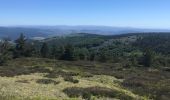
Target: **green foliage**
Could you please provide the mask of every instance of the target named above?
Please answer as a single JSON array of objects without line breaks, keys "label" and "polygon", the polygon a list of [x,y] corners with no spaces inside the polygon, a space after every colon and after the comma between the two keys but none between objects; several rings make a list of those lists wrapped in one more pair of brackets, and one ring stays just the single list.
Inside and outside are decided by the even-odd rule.
[{"label": "green foliage", "polygon": [[48,43],[43,43],[43,44],[40,51],[42,57],[47,58],[49,55],[49,48],[47,44]]},{"label": "green foliage", "polygon": [[12,55],[10,51],[11,46],[8,41],[9,40],[5,39],[4,40],[0,42],[0,65],[2,65],[7,62],[7,60],[11,59],[12,57]]},{"label": "green foliage", "polygon": [[26,48],[24,52],[24,56],[27,57],[29,57],[37,55],[36,53],[36,49],[33,43],[26,43],[25,48]]},{"label": "green foliage", "polygon": [[78,83],[80,81],[75,79],[71,76],[64,76],[64,80],[70,82],[74,83]]},{"label": "green foliage", "polygon": [[87,48],[75,48],[74,53],[78,60],[88,60],[89,58],[89,52]]},{"label": "green foliage", "polygon": [[75,60],[74,49],[74,47],[72,45],[68,44],[65,46],[65,50],[64,53],[61,58],[62,60],[66,60],[71,61]]},{"label": "green foliage", "polygon": [[[75,60],[93,61],[106,62],[121,63],[123,67],[135,67],[143,65],[146,66],[151,67],[156,65],[163,66],[169,66],[170,64],[167,59],[169,54],[169,45],[170,35],[168,34],[155,34],[150,33],[144,34],[129,34],[110,36],[99,35],[82,33],[80,34],[74,34],[69,36],[49,38],[42,41],[37,41],[27,40],[23,34],[21,34],[19,38],[15,41],[16,43],[15,47],[13,49],[11,46],[10,50],[4,50],[8,52],[9,53],[1,53],[1,62],[4,62],[6,58],[10,53],[10,51],[14,52],[12,56],[15,58],[22,57],[36,57],[51,58],[55,59],[72,61]],[[158,58],[166,58],[164,61]],[[150,48],[149,52],[145,49]],[[156,52],[156,54],[152,54],[152,52]]]},{"label": "green foliage", "polygon": [[141,95],[149,97],[148,99],[159,100],[167,100],[167,98],[169,98],[170,91],[169,82],[166,78],[162,78],[162,76],[167,75],[162,73],[157,72],[153,72],[147,73],[148,72],[143,72],[144,76],[143,75],[139,76],[140,75],[136,76],[131,76],[131,77],[124,80],[122,84],[123,86],[128,88],[133,91],[133,92],[138,94]]},{"label": "green foliage", "polygon": [[69,97],[80,97],[80,96],[84,98],[84,99],[91,100],[92,95],[93,96],[102,97],[108,97],[120,99],[125,100],[132,100],[132,97],[131,97],[119,92],[120,91],[113,90],[109,88],[101,87],[97,87],[97,86],[95,87],[82,88],[80,87],[73,87],[67,88],[63,90]]},{"label": "green foliage", "polygon": [[12,59],[12,54],[10,53],[2,53],[4,54],[0,54],[0,65],[2,65],[8,61],[8,60]]},{"label": "green foliage", "polygon": [[51,51],[51,57],[55,59],[57,58],[57,53],[56,55],[57,51],[57,47],[54,45],[53,44]]},{"label": "green foliage", "polygon": [[26,47],[25,49],[26,40],[25,35],[24,37],[23,33],[21,33],[19,38],[15,41],[16,45],[14,52],[14,58],[16,58],[21,57],[25,55],[25,51]]},{"label": "green foliage", "polygon": [[140,49],[144,51],[146,48],[149,48],[157,53],[160,53],[165,55],[169,55],[170,53],[170,34],[168,33],[148,33],[146,34],[141,34],[139,38],[138,38],[136,42],[133,43],[134,46],[139,48]]},{"label": "green foliage", "polygon": [[[11,43],[7,40],[0,41],[0,66],[0,77],[15,78],[21,75],[23,77],[27,76],[41,73],[41,77],[35,80],[37,85],[46,84],[50,85],[53,84],[56,86],[61,82],[68,84],[79,83],[73,86],[78,86],[83,84],[85,82],[86,87],[69,87],[63,90],[69,97],[81,97],[84,99],[90,99],[94,96],[97,98],[103,97],[110,98],[115,98],[123,100],[127,99],[132,100],[131,96],[125,94],[125,93],[129,94],[128,89],[134,93],[133,96],[146,96],[147,99],[164,100],[169,99],[170,91],[169,86],[170,80],[169,82],[170,60],[169,53],[170,35],[168,34],[129,34],[117,36],[105,36],[84,34],[79,36],[58,37],[57,40],[47,41],[48,40],[38,41],[26,40],[25,36],[22,33],[19,38],[16,40],[16,44]],[[28,80],[19,80],[17,84],[30,84],[30,79]],[[11,60],[12,56],[16,57],[33,57],[31,58],[20,58]],[[93,85],[95,87],[87,87],[87,84]],[[40,54],[42,58],[34,58],[34,56],[39,57]],[[103,81],[103,75],[104,79],[111,81]],[[113,89],[114,85],[116,85],[115,91]],[[47,59],[48,58],[53,58],[53,60]],[[127,87],[128,91],[124,91]],[[101,83],[97,84],[98,80]],[[60,60],[54,60],[54,58],[55,58]],[[61,60],[68,60],[66,61],[59,61]],[[106,77],[112,77],[108,79]],[[105,86],[103,87],[97,87],[99,86]],[[5,63],[8,61],[10,63]],[[121,89],[120,91],[116,90]]]},{"label": "green foliage", "polygon": [[57,82],[51,79],[40,79],[36,81],[37,83],[42,84],[54,84],[55,85],[60,83],[61,82]]},{"label": "green foliage", "polygon": [[14,58],[25,57],[30,57],[34,55],[35,53],[35,48],[33,43],[29,42],[27,42],[27,40],[23,33],[22,32],[20,36],[15,42],[16,44],[14,50],[13,49],[13,54]]},{"label": "green foliage", "polygon": [[154,59],[154,55],[153,51],[152,51],[149,49],[147,49],[144,53],[143,62],[144,66],[149,67],[151,67],[153,64]]},{"label": "green foliage", "polygon": [[138,58],[139,60],[140,55],[136,53],[132,52],[129,58],[130,58],[129,62],[130,61],[132,66],[137,67],[139,63]]},{"label": "green foliage", "polygon": [[98,60],[101,62],[106,62],[107,61],[109,56],[108,57],[107,50],[108,52],[107,48],[101,48],[99,51],[98,56]]},{"label": "green foliage", "polygon": [[64,55],[65,50],[64,46],[60,46],[58,47],[55,45],[53,45],[49,52],[50,52],[50,57],[54,59],[58,59],[62,60],[62,56]]},{"label": "green foliage", "polygon": [[89,58],[90,61],[94,61],[95,60],[95,56],[96,56],[94,52],[91,52]]}]

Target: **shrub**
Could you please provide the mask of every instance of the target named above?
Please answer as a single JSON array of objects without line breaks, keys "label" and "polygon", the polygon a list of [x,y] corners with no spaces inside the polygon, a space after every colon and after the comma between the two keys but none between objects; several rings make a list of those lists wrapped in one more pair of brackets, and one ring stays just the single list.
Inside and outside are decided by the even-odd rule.
[{"label": "shrub", "polygon": [[31,83],[27,80],[19,80],[15,82],[22,83]]},{"label": "shrub", "polygon": [[86,78],[93,77],[93,74],[89,73],[84,73],[80,76],[84,77],[88,77]]},{"label": "shrub", "polygon": [[97,87],[97,86],[95,87],[82,88],[80,87],[72,87],[64,89],[63,92],[67,94],[69,97],[80,97],[80,96],[85,99],[90,99],[91,97],[92,96],[105,97],[118,98],[124,100],[132,100],[132,97],[130,97],[117,91],[113,90],[109,88],[101,87]]},{"label": "shrub", "polygon": [[123,79],[125,77],[123,75],[119,74],[115,74],[114,77],[118,79]]},{"label": "shrub", "polygon": [[78,83],[80,81],[75,79],[71,76],[65,76],[64,79],[66,81],[74,83]]},{"label": "shrub", "polygon": [[46,68],[43,66],[36,66],[28,68],[29,71],[33,73],[37,72],[40,73],[50,73],[51,72],[50,69]]},{"label": "shrub", "polygon": [[72,72],[65,72],[66,75],[71,76],[78,76],[79,74],[80,73]]},{"label": "shrub", "polygon": [[70,72],[66,72],[61,70],[57,71],[53,70],[55,71],[50,72],[47,76],[46,74],[46,77],[51,78],[55,78],[59,76],[65,77],[70,76],[78,76],[79,74],[80,73]]},{"label": "shrub", "polygon": [[55,85],[60,83],[61,82],[57,82],[53,80],[49,79],[40,79],[36,81],[37,83],[42,84],[55,84]]}]

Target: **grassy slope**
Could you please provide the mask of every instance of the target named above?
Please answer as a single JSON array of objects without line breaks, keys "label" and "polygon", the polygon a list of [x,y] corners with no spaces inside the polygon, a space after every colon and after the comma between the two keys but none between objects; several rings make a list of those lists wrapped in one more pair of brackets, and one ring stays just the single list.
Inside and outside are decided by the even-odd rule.
[{"label": "grassy slope", "polygon": [[[126,70],[119,67],[114,67],[118,65],[112,64],[99,63],[89,62],[84,62],[80,61],[76,62],[58,61],[51,60],[47,59],[33,58],[24,58],[20,59],[16,59],[11,61],[5,66],[0,66],[0,99],[7,100],[15,99],[18,100],[22,99],[39,100],[48,100],[55,99],[59,100],[66,99],[70,99],[67,94],[64,93],[63,90],[72,87],[80,87],[84,88],[91,87],[104,87],[110,89],[112,89],[116,95],[114,98],[121,99],[122,97],[127,98],[125,99],[130,98],[136,100],[148,99],[149,95],[140,93],[139,92],[132,89],[133,93],[122,85],[126,79],[139,76],[141,75],[138,75],[144,73],[143,71],[138,71],[137,69],[133,70]],[[65,77],[70,77],[70,76],[79,81],[78,83],[74,83],[67,81],[64,80]],[[100,99],[104,100],[112,97],[103,96],[103,97],[92,96],[93,99]],[[154,74],[146,73],[146,75],[148,74],[148,78],[152,75],[152,77],[158,77]],[[169,80],[169,78],[167,74],[166,75],[162,75],[162,77],[168,78],[167,80]],[[83,99],[80,97],[75,97],[76,100]],[[42,84],[41,81],[42,79],[48,81],[42,81]],[[167,98],[165,93],[164,98]],[[129,83],[125,84],[129,86]],[[165,80],[164,80],[166,82],[170,82]],[[142,85],[147,85],[143,83]],[[167,84],[165,84],[166,88]],[[40,80],[40,82],[37,81]]]}]

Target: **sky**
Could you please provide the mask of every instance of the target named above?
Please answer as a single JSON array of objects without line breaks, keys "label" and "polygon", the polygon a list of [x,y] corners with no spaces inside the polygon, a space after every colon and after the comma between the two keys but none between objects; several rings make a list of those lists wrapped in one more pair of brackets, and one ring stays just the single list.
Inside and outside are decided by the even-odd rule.
[{"label": "sky", "polygon": [[0,0],[0,25],[2,26],[29,25],[102,25],[107,26],[126,27],[149,28],[169,28],[170,30],[170,0]]}]

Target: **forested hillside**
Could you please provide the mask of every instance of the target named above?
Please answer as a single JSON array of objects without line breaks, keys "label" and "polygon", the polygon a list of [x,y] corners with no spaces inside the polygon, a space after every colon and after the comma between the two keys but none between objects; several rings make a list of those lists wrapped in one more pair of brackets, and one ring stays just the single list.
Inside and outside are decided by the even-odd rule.
[{"label": "forested hillside", "polygon": [[[60,36],[49,38],[42,40],[33,40],[28,38],[23,34],[16,40],[12,42],[7,39],[2,40],[0,43],[0,80],[4,80],[0,85],[0,98],[7,100],[11,100],[7,98],[23,99],[27,98],[31,100],[41,100],[43,99],[38,97],[44,97],[45,99],[54,99],[58,98],[63,99],[73,98],[78,99],[110,99],[116,98],[122,100],[147,100],[151,99],[158,100],[168,100],[170,97],[170,89],[169,85],[170,73],[170,33],[133,33],[118,35],[100,35],[84,33],[80,33],[76,34],[72,34],[65,36]],[[36,93],[31,93],[33,88],[35,88]],[[25,88],[27,85],[27,89],[20,87],[22,84]],[[15,94],[15,90],[19,91]],[[3,90],[3,88],[7,89]]]},{"label": "forested hillside", "polygon": [[[145,62],[146,55],[150,56],[154,56],[152,60],[153,60],[154,63],[150,62],[150,63],[158,65],[164,63],[168,64],[170,63],[166,60],[169,60],[168,55],[169,57],[170,51],[169,53],[170,37],[169,33],[137,33],[118,35],[112,35],[108,36],[91,34],[81,33],[77,34],[73,34],[68,36],[63,37],[59,37],[49,38],[42,41],[37,41],[36,40],[35,45],[39,45],[45,43],[50,51],[48,53],[49,57],[50,57],[54,58],[52,54],[57,52],[64,52],[68,45],[69,46],[70,46],[72,53],[72,60],[92,60],[106,62],[121,62],[122,64],[122,60],[126,64],[137,63],[140,67],[142,63],[143,67]],[[54,57],[60,59],[61,57],[58,55]],[[40,47],[36,49],[41,49],[41,45]],[[130,61],[133,59],[135,62]],[[57,54],[62,54],[63,53],[59,53]],[[61,49],[62,47],[63,51]],[[166,67],[166,65],[163,66]]]}]

